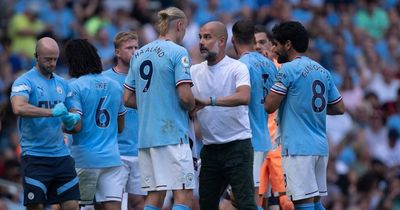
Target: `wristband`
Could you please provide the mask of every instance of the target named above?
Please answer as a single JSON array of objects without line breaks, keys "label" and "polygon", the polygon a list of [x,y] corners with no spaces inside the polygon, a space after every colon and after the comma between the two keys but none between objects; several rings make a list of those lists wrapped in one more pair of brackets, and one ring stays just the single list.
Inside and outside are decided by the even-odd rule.
[{"label": "wristband", "polygon": [[210,99],[211,103],[209,104],[212,106],[216,106],[216,97],[215,96],[211,96]]}]

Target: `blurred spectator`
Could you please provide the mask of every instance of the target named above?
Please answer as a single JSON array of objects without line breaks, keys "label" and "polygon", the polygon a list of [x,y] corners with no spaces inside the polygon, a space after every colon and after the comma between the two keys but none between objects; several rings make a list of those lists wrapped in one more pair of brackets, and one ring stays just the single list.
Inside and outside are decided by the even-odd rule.
[{"label": "blurred spectator", "polygon": [[111,19],[108,12],[103,6],[98,6],[93,16],[89,17],[85,23],[84,24],[85,29],[87,33],[90,37],[94,37],[99,31],[99,30],[105,26],[110,23]]},{"label": "blurred spectator", "polygon": [[46,24],[50,26],[55,35],[58,40],[66,40],[72,38],[75,32],[77,22],[74,14],[72,8],[69,7],[73,5],[67,6],[67,0],[54,0],[49,2],[50,7],[44,10],[40,14],[40,19]]},{"label": "blurred spectator", "polygon": [[363,7],[355,14],[355,24],[359,27],[366,31],[370,36],[376,39],[380,39],[385,33],[385,32],[389,25],[389,20],[387,14],[387,12],[380,7],[379,8],[378,1],[376,0],[365,0],[361,3],[363,3]]},{"label": "blurred spectator", "polygon": [[103,65],[103,69],[108,69],[114,66],[114,46],[112,42],[110,42],[109,35],[105,28],[100,28],[97,33],[95,38],[95,44],[94,44],[101,59]]},{"label": "blurred spectator", "polygon": [[45,26],[43,22],[38,19],[38,13],[40,9],[40,5],[32,1],[27,7],[23,13],[18,13],[14,14],[10,21],[8,31],[8,35],[11,40],[11,53],[21,56],[21,59],[26,59],[33,60],[37,38],[40,34],[44,32]]},{"label": "blurred spectator", "polygon": [[370,117],[369,122],[366,128],[365,127],[366,141],[367,145],[369,149],[369,151],[373,157],[377,157],[379,154],[379,150],[378,152],[379,145],[382,145],[387,144],[388,130],[384,125],[382,113],[378,111],[374,111],[369,117]]},{"label": "blurred spectator", "polygon": [[382,71],[383,72],[378,72],[374,74],[369,85],[368,84],[368,89],[373,92],[378,96],[379,102],[382,105],[389,102],[394,102],[396,99],[397,95],[397,91],[400,87],[400,82],[399,80],[395,78],[395,72],[397,67],[393,66],[385,66]]},{"label": "blurred spectator", "polygon": [[376,153],[374,156],[381,161],[388,167],[390,168],[400,166],[400,144],[398,143],[399,137],[399,133],[394,129],[390,129],[388,133],[388,141],[376,145]]},{"label": "blurred spectator", "polygon": [[396,101],[393,105],[393,109],[395,110],[394,114],[390,115],[388,118],[387,122],[387,126],[391,129],[396,129],[399,134],[400,132],[400,87],[397,91],[397,97]]}]

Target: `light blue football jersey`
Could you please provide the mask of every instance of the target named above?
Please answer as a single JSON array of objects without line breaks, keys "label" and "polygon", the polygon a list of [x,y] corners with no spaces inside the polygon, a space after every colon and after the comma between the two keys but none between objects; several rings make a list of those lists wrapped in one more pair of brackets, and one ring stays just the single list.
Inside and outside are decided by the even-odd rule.
[{"label": "light blue football jersey", "polygon": [[118,116],[125,114],[126,111],[123,105],[122,87],[114,80],[102,74],[89,74],[84,75],[69,83],[71,91],[72,104],[70,108],[77,110],[82,116],[82,126],[80,132],[73,134],[73,141],[71,147],[71,154],[75,161],[76,168],[101,168],[117,166],[122,164],[118,147],[117,134],[118,136]]},{"label": "light blue football jersey", "polygon": [[[125,127],[122,133],[118,133],[118,142],[120,154],[124,156],[138,156],[138,150],[137,146],[138,140],[138,121],[137,110],[126,107],[127,111],[125,115]],[[127,74],[120,73],[111,68],[111,69],[103,72],[103,74],[111,78],[119,83],[122,88]]]},{"label": "light blue football jersey", "polygon": [[333,81],[329,72],[316,62],[305,56],[301,56],[288,63],[283,64],[277,75],[275,83],[270,90],[285,96],[279,108],[279,124],[281,132],[282,144],[282,155],[312,155],[327,156],[329,151],[326,133],[326,123],[327,105],[336,103],[341,100],[341,96]]},{"label": "light blue football jersey", "polygon": [[239,60],[247,66],[249,70],[251,86],[251,97],[249,107],[249,114],[250,124],[252,132],[252,143],[255,151],[268,151],[272,148],[271,143],[268,127],[267,125],[268,119],[264,106],[264,100],[273,84],[277,73],[277,70],[272,61],[264,56],[257,52],[250,52],[241,56]]},{"label": "light blue football jersey", "polygon": [[[29,155],[47,157],[57,157],[69,155],[69,151],[64,141],[64,136],[62,130],[62,123],[60,117],[24,117],[20,116],[18,120],[18,126],[20,134],[20,143],[22,151],[22,155]],[[44,77],[34,66],[33,68],[16,79],[12,86],[11,97],[16,96],[23,96],[27,98],[29,104],[38,107],[50,109],[60,102],[65,102],[68,90],[68,85],[64,79],[54,74],[50,79]]]},{"label": "light blue football jersey", "polygon": [[136,51],[132,58],[129,72],[124,85],[128,89],[136,92],[137,105],[139,125],[138,148],[145,148],[169,145],[181,143],[188,143],[188,112],[180,105],[177,89],[178,85],[185,82],[191,82],[190,71],[190,61],[186,49],[170,41],[162,40],[155,40]]}]

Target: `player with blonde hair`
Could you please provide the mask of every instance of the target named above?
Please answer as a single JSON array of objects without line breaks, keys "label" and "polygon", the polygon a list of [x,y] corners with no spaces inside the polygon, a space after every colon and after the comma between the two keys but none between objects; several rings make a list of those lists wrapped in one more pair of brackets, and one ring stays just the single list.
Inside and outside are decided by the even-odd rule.
[{"label": "player with blonde hair", "polygon": [[174,7],[170,7],[158,13],[159,20],[158,24],[159,38],[136,51],[132,58],[129,72],[124,84],[125,88],[124,98],[125,106],[138,109],[139,129],[138,141],[139,155],[139,167],[141,171],[141,181],[142,189],[148,192],[145,204],[144,210],[159,210],[162,206],[167,190],[173,190],[174,201],[173,210],[188,210],[192,206],[194,182],[194,170],[191,151],[189,144],[189,118],[188,113],[195,108],[195,101],[190,88],[192,84],[190,73],[190,62],[187,50],[177,44],[181,42],[184,36],[187,25],[187,18],[182,11]]}]

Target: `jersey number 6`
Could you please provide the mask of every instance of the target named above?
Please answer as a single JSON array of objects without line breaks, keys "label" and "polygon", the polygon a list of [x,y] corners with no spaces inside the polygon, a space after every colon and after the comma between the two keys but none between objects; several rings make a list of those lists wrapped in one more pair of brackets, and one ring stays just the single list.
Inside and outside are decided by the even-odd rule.
[{"label": "jersey number 6", "polygon": [[[97,126],[101,128],[108,127],[108,126],[110,123],[110,115],[107,109],[102,108],[102,104],[103,105],[106,98],[107,97],[101,97],[101,98],[97,106],[95,116],[95,121]],[[104,118],[102,117],[103,115],[104,117]]]}]

